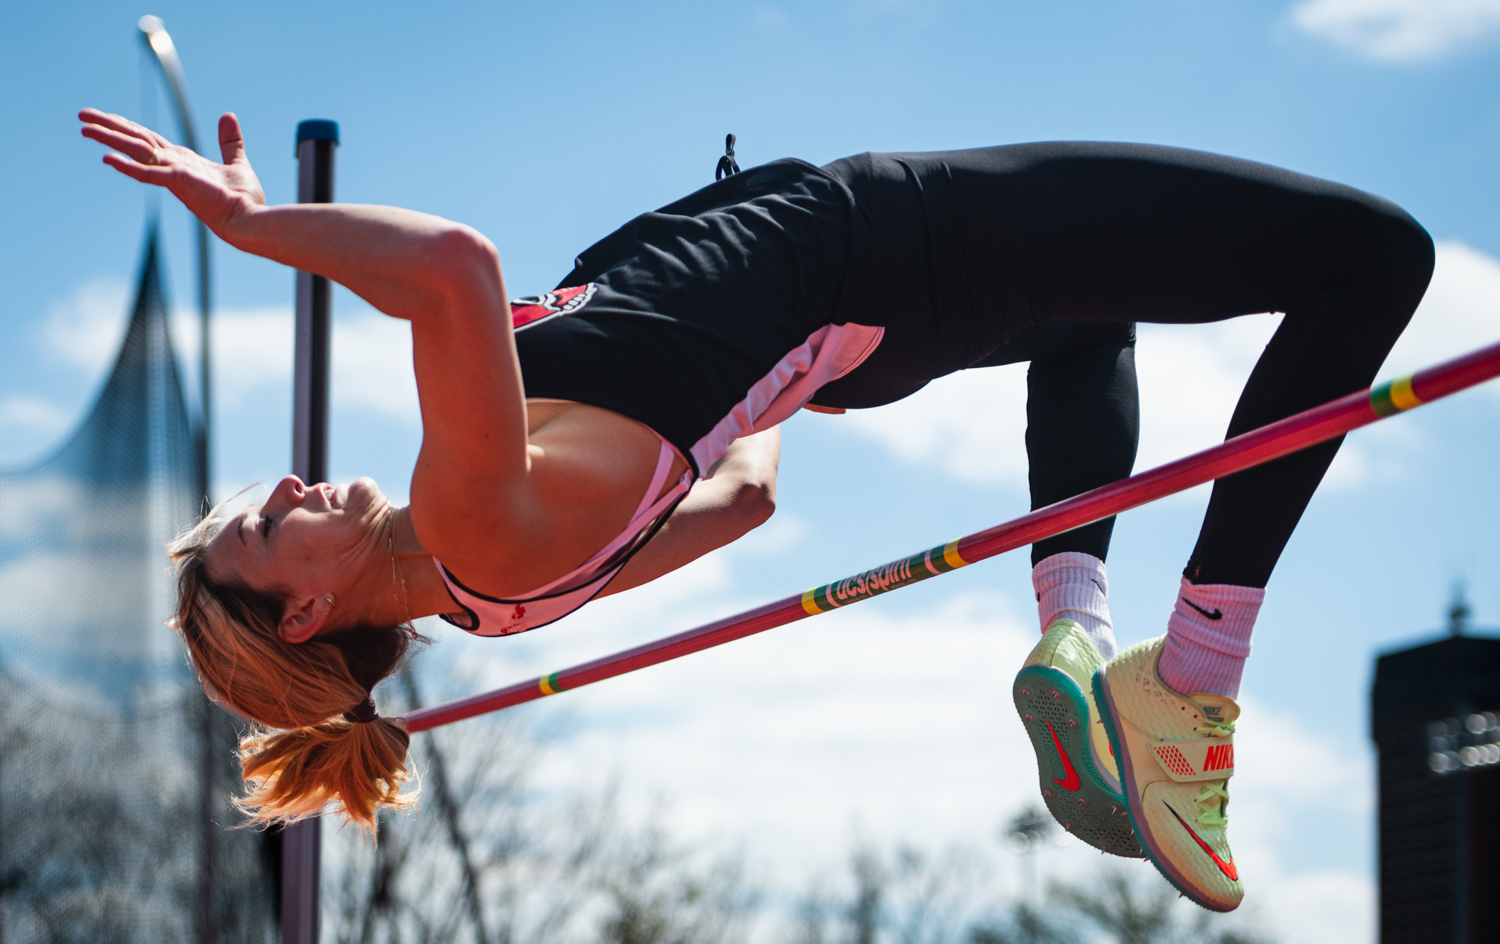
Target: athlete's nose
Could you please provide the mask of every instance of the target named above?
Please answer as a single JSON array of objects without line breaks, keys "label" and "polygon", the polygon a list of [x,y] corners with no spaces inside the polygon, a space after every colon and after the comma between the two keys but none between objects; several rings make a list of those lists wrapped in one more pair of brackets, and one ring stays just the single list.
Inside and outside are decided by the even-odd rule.
[{"label": "athlete's nose", "polygon": [[300,479],[294,475],[289,475],[280,480],[265,503],[265,508],[274,509],[300,506],[306,498],[306,488]]}]

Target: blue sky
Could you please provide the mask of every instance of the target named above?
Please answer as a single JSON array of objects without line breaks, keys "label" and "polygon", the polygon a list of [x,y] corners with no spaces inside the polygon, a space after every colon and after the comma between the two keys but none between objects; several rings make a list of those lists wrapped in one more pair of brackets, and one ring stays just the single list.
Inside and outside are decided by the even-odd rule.
[{"label": "blue sky", "polygon": [[[1500,338],[1500,3],[1420,0],[1022,4],[945,0],[841,0],[803,3],[163,4],[147,9],[106,2],[32,5],[10,13],[0,64],[10,148],[0,163],[0,278],[8,291],[0,313],[0,461],[14,465],[47,453],[82,414],[117,343],[150,197],[99,164],[100,149],[78,137],[73,116],[84,104],[149,118],[176,134],[142,64],[134,23],[141,13],[161,15],[180,49],[204,137],[221,111],[236,110],[271,200],[294,197],[293,128],[309,116],[340,121],[339,199],[410,206],[472,223],[497,243],[514,295],[551,287],[581,248],[629,218],[709,182],[726,131],[736,133],[743,166],[792,155],[820,163],[863,150],[925,150],[1047,139],[1139,140],[1231,153],[1350,183],[1400,202],[1441,244],[1435,289],[1386,373],[1408,370]],[[942,844],[982,840],[1034,791],[1034,768],[1004,693],[1034,631],[1025,555],[1012,555],[843,613],[538,707],[569,722],[548,766],[548,783],[576,787],[616,769],[638,790],[671,794],[690,828],[746,842],[777,876],[836,861],[856,819],[870,836]],[[1355,435],[1289,548],[1271,585],[1248,674],[1234,836],[1253,903],[1306,939],[1373,941],[1372,788],[1365,702],[1374,654],[1436,627],[1453,580],[1465,579],[1480,622],[1500,622],[1495,391],[1477,391]],[[861,417],[800,416],[787,425],[780,512],[764,533],[655,587],[602,603],[540,634],[479,644],[440,630],[431,665],[467,664],[454,684],[498,683],[692,625],[987,526],[1025,511],[1021,373],[1003,370],[950,379],[899,405]],[[216,246],[219,321],[216,484],[222,493],[283,474],[289,462],[290,272]],[[420,437],[402,327],[339,295],[332,464],[339,478],[368,473],[402,496]],[[1142,331],[1143,468],[1215,442],[1272,319],[1215,327]],[[1125,643],[1160,633],[1206,496],[1200,491],[1124,517],[1109,561],[1116,624]],[[161,203],[174,299],[191,302],[193,263],[185,215]],[[1052,869],[1092,868],[1076,851],[1059,847]]]}]

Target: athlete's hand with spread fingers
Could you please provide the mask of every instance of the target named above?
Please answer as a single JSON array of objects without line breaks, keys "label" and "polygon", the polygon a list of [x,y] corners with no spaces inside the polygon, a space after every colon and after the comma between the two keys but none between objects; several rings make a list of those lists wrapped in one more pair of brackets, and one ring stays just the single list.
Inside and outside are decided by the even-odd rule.
[{"label": "athlete's hand with spread fingers", "polygon": [[266,204],[262,188],[247,159],[240,125],[233,112],[221,116],[218,128],[223,163],[216,163],[183,146],[174,144],[160,134],[121,116],[87,108],[79,112],[83,135],[115,150],[104,157],[104,162],[134,180],[166,188],[222,239],[230,243],[235,223]]}]

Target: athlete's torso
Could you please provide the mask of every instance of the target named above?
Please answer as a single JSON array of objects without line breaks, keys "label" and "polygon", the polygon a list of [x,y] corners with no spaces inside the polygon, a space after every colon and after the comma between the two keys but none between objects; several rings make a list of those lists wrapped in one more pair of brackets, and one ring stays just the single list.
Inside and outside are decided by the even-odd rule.
[{"label": "athlete's torso", "polygon": [[663,465],[624,533],[565,576],[529,593],[498,600],[463,585],[459,576],[441,569],[450,591],[466,612],[459,625],[481,635],[509,635],[552,622],[596,595],[663,521],[694,476],[705,473],[739,437],[777,425],[806,403],[820,387],[849,374],[879,346],[884,329],[842,317],[841,305],[854,233],[855,206],[848,187],[830,174],[799,160],[783,160],[736,174],[631,222],[585,251],[555,291],[512,302],[512,316],[526,396],[600,406],[647,425],[692,466],[687,479],[661,498]]},{"label": "athlete's torso", "polygon": [[572,400],[607,408],[646,424],[688,457],[701,475],[737,437],[785,420],[821,386],[853,369],[879,344],[881,329],[841,318],[840,307],[850,243],[852,200],[847,187],[826,173],[801,161],[783,160],[733,175],[652,213],[642,215],[583,252],[573,270],[553,292],[512,303],[516,340],[527,396]]}]

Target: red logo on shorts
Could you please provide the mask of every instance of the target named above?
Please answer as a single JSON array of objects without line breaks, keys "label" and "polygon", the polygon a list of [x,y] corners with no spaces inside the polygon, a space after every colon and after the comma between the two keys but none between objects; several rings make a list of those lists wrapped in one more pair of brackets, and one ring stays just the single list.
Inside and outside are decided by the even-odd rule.
[{"label": "red logo on shorts", "polygon": [[526,611],[523,605],[517,604],[512,615],[512,620],[520,620],[524,618]]},{"label": "red logo on shorts", "polygon": [[512,320],[514,329],[519,330],[556,316],[569,314],[583,307],[595,295],[596,287],[595,283],[588,283],[583,286],[560,288],[539,296],[530,296],[511,300]]}]

